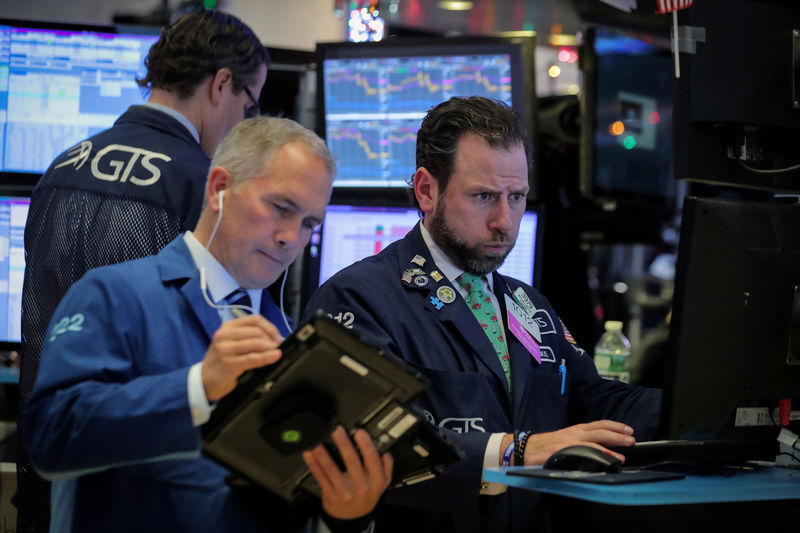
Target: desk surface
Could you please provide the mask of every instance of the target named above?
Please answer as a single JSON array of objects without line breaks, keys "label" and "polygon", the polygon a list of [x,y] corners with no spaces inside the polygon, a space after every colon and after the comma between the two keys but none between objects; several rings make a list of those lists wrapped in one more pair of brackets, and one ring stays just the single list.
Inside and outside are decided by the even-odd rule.
[{"label": "desk surface", "polygon": [[686,479],[613,485],[605,485],[557,479],[537,478],[514,475],[508,475],[507,471],[531,469],[541,467],[491,467],[484,470],[484,477],[487,481],[501,483],[516,487],[607,504],[632,506],[651,505],[666,505],[700,503],[800,499],[800,470],[776,467],[759,470],[738,470],[732,475],[687,475]]}]

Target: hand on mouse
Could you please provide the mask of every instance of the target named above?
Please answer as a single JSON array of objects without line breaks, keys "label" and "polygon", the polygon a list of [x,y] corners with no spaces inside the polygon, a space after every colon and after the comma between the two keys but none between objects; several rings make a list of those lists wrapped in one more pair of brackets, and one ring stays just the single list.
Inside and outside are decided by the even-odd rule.
[{"label": "hand on mouse", "polygon": [[623,455],[609,451],[604,446],[630,446],[634,444],[633,429],[625,424],[609,420],[601,420],[588,423],[574,425],[560,430],[546,433],[535,433],[528,438],[525,448],[525,465],[541,465],[553,454],[559,450],[571,445],[588,445],[604,451],[623,461],[625,459]]}]

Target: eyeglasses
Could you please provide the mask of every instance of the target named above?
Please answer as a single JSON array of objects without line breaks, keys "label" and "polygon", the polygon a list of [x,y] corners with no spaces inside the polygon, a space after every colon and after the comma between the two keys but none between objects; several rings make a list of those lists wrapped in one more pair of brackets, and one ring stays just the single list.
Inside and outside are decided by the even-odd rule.
[{"label": "eyeglasses", "polygon": [[257,98],[256,99],[251,90],[245,85],[242,86],[247,95],[253,103],[253,105],[247,106],[244,113],[245,118],[253,118],[259,116],[261,113],[260,104]]}]

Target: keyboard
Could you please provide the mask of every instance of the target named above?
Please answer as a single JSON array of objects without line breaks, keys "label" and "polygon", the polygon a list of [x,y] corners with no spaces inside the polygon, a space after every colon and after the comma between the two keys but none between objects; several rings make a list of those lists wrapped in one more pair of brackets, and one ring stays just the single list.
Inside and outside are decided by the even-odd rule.
[{"label": "keyboard", "polygon": [[749,461],[760,460],[773,461],[778,451],[778,442],[773,438],[730,438],[726,439],[694,440],[666,440],[639,442],[631,447],[614,447],[610,449],[625,456],[624,468],[631,468],[676,471],[687,473],[708,473],[717,472],[728,466],[741,465]]}]

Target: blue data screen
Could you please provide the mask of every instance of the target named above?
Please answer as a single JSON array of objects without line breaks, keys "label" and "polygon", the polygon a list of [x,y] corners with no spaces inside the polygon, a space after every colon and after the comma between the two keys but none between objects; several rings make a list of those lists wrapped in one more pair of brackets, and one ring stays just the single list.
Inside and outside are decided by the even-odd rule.
[{"label": "blue data screen", "polygon": [[24,229],[29,207],[29,198],[0,196],[0,341],[11,342],[21,342],[20,325],[22,287],[23,283],[25,263],[24,250]]},{"label": "blue data screen", "polygon": [[127,107],[144,101],[144,95],[134,79],[145,74],[144,60],[151,46],[158,38],[153,35],[133,35],[14,27],[0,24],[0,171],[42,173],[57,155],[85,138],[109,127]]}]

